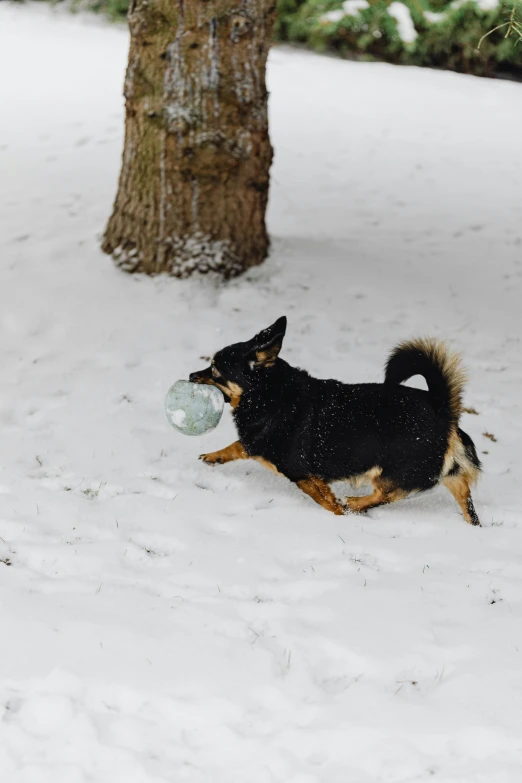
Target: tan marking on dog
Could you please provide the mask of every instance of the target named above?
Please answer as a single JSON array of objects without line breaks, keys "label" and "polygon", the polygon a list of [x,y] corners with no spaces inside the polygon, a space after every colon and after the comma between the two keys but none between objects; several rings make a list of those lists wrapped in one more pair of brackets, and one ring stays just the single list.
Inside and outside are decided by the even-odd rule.
[{"label": "tan marking on dog", "polygon": [[274,472],[279,475],[284,476],[276,467],[274,464],[262,457],[258,456],[251,457],[246,451],[240,441],[236,441],[225,448],[215,452],[206,454],[202,454],[199,458],[207,464],[224,464],[231,461],[238,460],[245,460],[251,458],[258,462],[266,468]]},{"label": "tan marking on dog", "polygon": [[440,479],[442,482],[452,469],[454,464],[458,465],[459,469],[459,475],[465,477],[469,485],[473,485],[478,480],[480,473],[479,469],[470,461],[466,453],[464,445],[461,440],[456,429],[452,429],[448,438],[448,444],[444,459]]},{"label": "tan marking on dog", "polygon": [[372,485],[375,479],[379,477],[382,472],[382,467],[376,466],[363,473],[348,477],[345,479],[356,488],[364,486]]},{"label": "tan marking on dog", "polygon": [[382,505],[391,503],[405,498],[409,493],[399,487],[393,485],[391,482],[380,479],[380,473],[372,481],[374,488],[373,494],[366,496],[351,496],[345,498],[345,502],[349,510],[355,513],[361,513],[371,508]]},{"label": "tan marking on dog", "polygon": [[206,382],[210,385],[213,385],[220,389],[223,393],[225,395],[230,398],[231,397],[231,393],[228,387],[228,386],[222,384],[217,382],[216,380],[210,380]]},{"label": "tan marking on dog", "polygon": [[464,448],[461,439],[460,439],[456,430],[452,429],[448,437],[448,445],[444,456],[443,465],[441,473],[441,479],[447,475],[453,467],[454,463],[460,464],[459,457],[462,458],[464,455]]},{"label": "tan marking on dog", "polygon": [[232,408],[235,408],[239,404],[243,389],[237,384],[231,381],[226,382],[226,385],[219,383],[215,378],[204,378],[195,382],[201,384],[212,385],[220,389],[224,395],[228,398]]},{"label": "tan marking on dog", "polygon": [[337,515],[344,515],[345,511],[343,507],[334,494],[330,487],[323,479],[312,477],[297,482],[297,486],[306,494],[308,495],[320,505],[327,510],[332,512]]},{"label": "tan marking on dog", "polygon": [[207,464],[224,464],[231,461],[238,460],[248,459],[249,456],[240,441],[236,441],[225,448],[215,452],[206,454],[201,454],[199,458]]},{"label": "tan marking on dog", "polygon": [[227,384],[231,407],[234,409],[238,406],[243,390],[239,385],[232,381],[228,381]]},{"label": "tan marking on dog", "polygon": [[272,367],[275,363],[278,357],[281,348],[280,344],[277,343],[267,348],[256,352],[257,365],[262,366],[266,368]]},{"label": "tan marking on dog", "polygon": [[211,385],[215,386],[225,393],[229,396],[229,393],[227,387],[219,384],[214,378],[211,377],[207,378],[199,378],[194,382],[203,385]]},{"label": "tan marking on dog", "polygon": [[470,524],[480,526],[480,522],[477,515],[472,501],[470,489],[470,484],[468,478],[464,475],[461,474],[444,477],[442,482],[452,494],[457,502],[467,523]]}]

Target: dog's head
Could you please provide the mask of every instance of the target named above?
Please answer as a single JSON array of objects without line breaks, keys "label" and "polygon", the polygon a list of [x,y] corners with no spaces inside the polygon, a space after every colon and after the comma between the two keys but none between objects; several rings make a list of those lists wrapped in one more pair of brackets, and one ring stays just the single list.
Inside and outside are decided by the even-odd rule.
[{"label": "dog's head", "polygon": [[248,341],[233,344],[222,349],[215,354],[209,367],[190,374],[189,380],[193,382],[214,385],[222,391],[232,407],[236,407],[243,392],[253,388],[265,378],[267,373],[271,372],[276,364],[286,330],[287,320],[284,316],[277,320],[274,324],[260,332]]}]

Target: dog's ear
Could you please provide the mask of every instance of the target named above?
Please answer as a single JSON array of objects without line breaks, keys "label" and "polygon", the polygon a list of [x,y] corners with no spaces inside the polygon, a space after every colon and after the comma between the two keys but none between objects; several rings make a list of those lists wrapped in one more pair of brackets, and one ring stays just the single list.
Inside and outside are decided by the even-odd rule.
[{"label": "dog's ear", "polygon": [[266,329],[257,334],[252,341],[255,358],[255,366],[260,367],[270,367],[274,365],[281,349],[286,330],[287,322],[286,316],[282,316],[276,322]]}]

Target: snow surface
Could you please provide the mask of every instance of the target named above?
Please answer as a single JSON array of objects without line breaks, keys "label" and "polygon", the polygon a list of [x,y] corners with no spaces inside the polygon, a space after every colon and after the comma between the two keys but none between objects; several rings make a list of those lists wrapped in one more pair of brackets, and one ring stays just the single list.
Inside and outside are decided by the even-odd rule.
[{"label": "snow surface", "polygon": [[[99,238],[114,197],[122,146],[122,89],[128,41],[124,29],[30,5],[15,6],[0,3],[1,432],[0,445],[0,780],[4,783],[361,783],[519,783],[522,769],[521,319],[522,251],[521,85],[440,72],[347,62],[274,47],[269,62],[271,129],[276,152],[268,221],[274,244],[269,262],[229,285],[125,276],[99,251]],[[471,376],[465,403],[478,411],[461,422],[475,440],[486,470],[475,497],[484,528],[469,528],[444,488],[355,518],[329,515],[283,479],[248,461],[211,469],[196,460],[199,453],[228,445],[235,437],[228,413],[213,433],[193,441],[171,431],[162,404],[171,382],[201,367],[202,357],[267,325],[285,312],[290,320],[283,356],[320,376],[352,381],[380,380],[385,356],[394,342],[420,333],[446,337],[463,352]]]}]

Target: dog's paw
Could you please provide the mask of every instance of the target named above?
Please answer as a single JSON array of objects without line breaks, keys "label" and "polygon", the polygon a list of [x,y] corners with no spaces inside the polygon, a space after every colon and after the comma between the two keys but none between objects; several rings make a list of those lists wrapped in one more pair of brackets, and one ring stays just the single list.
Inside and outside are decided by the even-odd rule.
[{"label": "dog's paw", "polygon": [[210,453],[206,454],[201,454],[198,458],[206,464],[212,466],[216,464],[223,464],[223,460],[222,457],[215,453]]}]

